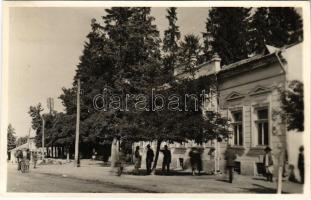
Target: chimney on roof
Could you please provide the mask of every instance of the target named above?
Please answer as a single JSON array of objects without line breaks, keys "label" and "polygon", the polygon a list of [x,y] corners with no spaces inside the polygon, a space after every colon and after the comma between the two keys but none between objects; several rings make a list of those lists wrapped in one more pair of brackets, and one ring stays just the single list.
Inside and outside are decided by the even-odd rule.
[{"label": "chimney on roof", "polygon": [[215,53],[212,58],[210,63],[212,72],[215,73],[219,72],[221,68],[221,59],[217,53]]},{"label": "chimney on roof", "polygon": [[221,64],[220,66],[221,60],[221,59],[217,53],[215,53],[210,60],[202,64],[199,70],[199,76],[205,76],[218,73],[221,69]]},{"label": "chimney on roof", "polygon": [[[217,53],[215,53],[210,60],[206,62],[201,64],[202,65],[197,66],[197,69],[195,73],[195,78],[198,78],[202,76],[207,76],[209,75],[218,73],[221,69],[221,59]],[[188,73],[183,73],[183,68],[181,67],[174,69],[174,76],[181,78],[191,77],[193,76]]]}]

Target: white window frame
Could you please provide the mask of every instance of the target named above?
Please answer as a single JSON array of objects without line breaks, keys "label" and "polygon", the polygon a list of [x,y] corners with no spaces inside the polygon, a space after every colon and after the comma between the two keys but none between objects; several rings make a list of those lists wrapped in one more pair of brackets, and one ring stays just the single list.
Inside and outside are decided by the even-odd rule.
[{"label": "white window frame", "polygon": [[[243,147],[245,144],[244,123],[244,111],[243,107],[239,106],[240,107],[232,107],[228,109],[229,119],[230,117],[231,122],[230,124],[233,131],[232,138],[229,140],[231,145],[239,147]],[[239,144],[239,138],[237,138],[237,144],[235,144],[234,128],[237,124],[242,126],[242,144]],[[232,114],[239,112],[240,112],[242,116],[242,121],[235,122],[234,115]]]},{"label": "white window frame", "polygon": [[[257,146],[270,146],[271,142],[271,130],[270,125],[271,127],[270,118],[270,109],[268,104],[264,104],[266,105],[257,106],[253,106],[253,131],[254,135],[252,136],[255,136],[253,142]],[[264,134],[262,134],[262,138],[261,140],[262,144],[259,144],[259,123],[263,123],[261,124],[267,123],[268,129],[268,133],[267,135],[268,139],[268,143],[266,144],[264,144]],[[268,113],[267,119],[258,119],[258,111],[261,110],[267,110],[267,115]],[[263,124],[261,130],[264,130]]]},{"label": "white window frame", "polygon": [[[256,121],[257,133],[258,134],[257,137],[257,144],[260,146],[265,146],[269,145],[269,139],[270,141],[269,132],[269,123],[268,119],[264,119],[262,120],[258,120]],[[267,135],[268,139],[267,138],[268,143],[266,144],[264,144],[265,139],[264,126],[265,123],[267,123],[268,131]],[[261,136],[261,143],[259,143],[259,131],[262,131]],[[260,126],[262,127],[259,127]]]},{"label": "white window frame", "polygon": [[[232,117],[234,121],[233,123],[232,121],[233,131],[234,129],[233,138],[233,142],[234,146],[244,146],[244,136],[243,119],[243,111],[241,110],[237,111],[233,111],[232,113]],[[240,113],[242,118],[241,121],[235,121],[234,116],[235,113]],[[242,131],[241,135],[242,139],[242,143],[240,145],[240,131],[239,126],[241,126]],[[237,132],[234,131],[237,130]],[[236,140],[236,144],[235,142]]]}]

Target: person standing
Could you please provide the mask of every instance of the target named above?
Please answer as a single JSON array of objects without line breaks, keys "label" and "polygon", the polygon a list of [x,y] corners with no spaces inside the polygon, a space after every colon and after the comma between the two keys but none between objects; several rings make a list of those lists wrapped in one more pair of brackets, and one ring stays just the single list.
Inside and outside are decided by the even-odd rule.
[{"label": "person standing", "polygon": [[137,174],[139,174],[139,169],[141,166],[141,156],[139,150],[139,146],[136,146],[136,149],[134,154],[135,158],[135,169],[134,173]]},{"label": "person standing", "polygon": [[235,164],[235,161],[237,157],[235,154],[235,152],[230,147],[230,145],[229,145],[226,152],[225,157],[226,163],[226,167],[229,174],[229,182],[232,183],[233,181],[233,172]]},{"label": "person standing", "polygon": [[299,153],[300,151],[298,158],[298,167],[301,179],[301,183],[304,184],[304,148],[302,145],[299,149]]},{"label": "person standing", "polygon": [[16,153],[17,162],[18,166],[17,169],[18,171],[21,170],[21,166],[22,162],[23,154],[21,150],[17,150]]},{"label": "person standing", "polygon": [[147,174],[150,174],[151,172],[151,166],[153,161],[154,155],[154,153],[150,146],[150,144],[147,145],[147,149],[146,162]]},{"label": "person standing", "polygon": [[26,152],[26,161],[25,159],[26,167],[26,171],[29,172],[29,169],[31,157],[31,153],[29,149],[27,149]]},{"label": "person standing", "polygon": [[203,150],[202,148],[198,148],[195,155],[196,163],[196,167],[198,171],[198,175],[200,175],[202,170],[203,170],[202,161],[202,156]]},{"label": "person standing", "polygon": [[266,173],[267,181],[273,182],[273,160],[271,152],[271,148],[270,147],[266,147],[265,149],[265,153],[263,161],[264,167],[265,165]]},{"label": "person standing", "polygon": [[196,148],[192,147],[189,153],[191,167],[192,169],[192,173],[193,177],[195,175],[196,165],[197,164],[196,161],[196,156],[195,156],[197,152],[196,153]]},{"label": "person standing", "polygon": [[36,168],[37,160],[37,153],[36,150],[33,154],[33,157],[34,169]]},{"label": "person standing", "polygon": [[165,149],[160,151],[164,154],[163,155],[162,172],[164,172],[166,167],[166,173],[169,173],[171,160],[171,151],[169,150],[167,145],[165,145],[164,148]]}]

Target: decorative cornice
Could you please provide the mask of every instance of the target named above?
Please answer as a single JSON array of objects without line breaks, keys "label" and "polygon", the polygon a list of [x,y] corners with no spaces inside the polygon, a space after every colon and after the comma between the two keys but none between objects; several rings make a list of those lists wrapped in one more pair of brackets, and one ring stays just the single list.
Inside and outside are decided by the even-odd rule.
[{"label": "decorative cornice", "polygon": [[250,91],[249,94],[250,96],[262,94],[271,92],[271,89],[270,88],[259,85],[257,86]]},{"label": "decorative cornice", "polygon": [[230,101],[238,99],[244,98],[245,96],[239,93],[234,91],[235,92],[231,92],[225,99],[226,101]]}]

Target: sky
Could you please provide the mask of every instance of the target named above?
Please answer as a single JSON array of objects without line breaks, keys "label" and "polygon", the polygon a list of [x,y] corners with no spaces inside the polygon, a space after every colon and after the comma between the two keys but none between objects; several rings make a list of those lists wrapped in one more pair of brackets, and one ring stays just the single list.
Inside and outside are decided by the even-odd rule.
[{"label": "sky", "polygon": [[[61,102],[58,98],[62,92],[62,87],[71,87],[76,67],[79,62],[79,58],[82,54],[83,46],[86,40],[86,36],[90,31],[90,24],[92,17],[102,23],[101,16],[105,15],[104,8],[45,8],[24,8],[16,7],[9,10],[9,78],[8,88],[9,96],[8,119],[16,131],[17,137],[28,135],[31,124],[31,119],[28,113],[30,105],[41,103],[45,110],[42,112],[48,112],[46,106],[48,97],[54,98],[55,106],[55,110],[60,111],[64,109]],[[199,35],[204,31],[209,8],[178,8],[178,24],[183,35],[191,33]],[[155,23],[162,36],[168,24],[165,17],[166,13],[165,8],[152,8],[152,14],[156,19]],[[33,131],[31,135],[35,135]]]}]

